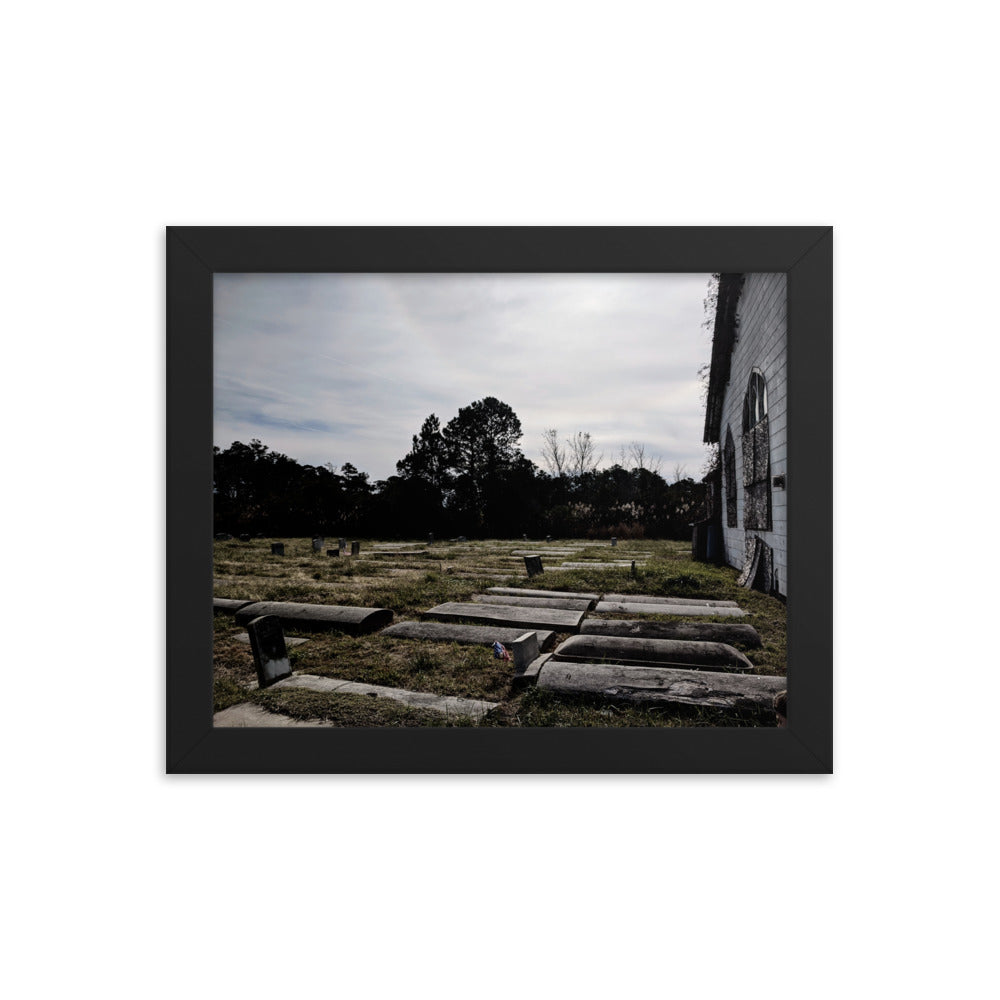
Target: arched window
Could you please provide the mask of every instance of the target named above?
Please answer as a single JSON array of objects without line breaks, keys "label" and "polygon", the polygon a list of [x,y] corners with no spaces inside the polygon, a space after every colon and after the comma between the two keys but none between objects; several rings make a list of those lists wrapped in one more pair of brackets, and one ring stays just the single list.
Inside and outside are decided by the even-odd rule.
[{"label": "arched window", "polygon": [[737,527],[737,490],[735,456],[735,447],[731,429],[727,426],[726,437],[723,452],[724,484],[726,503],[726,510],[727,526],[732,527]]},{"label": "arched window", "polygon": [[770,531],[772,527],[771,508],[769,452],[769,431],[767,411],[767,389],[763,374],[756,368],[751,372],[744,400],[742,430],[743,477],[745,494],[744,515],[744,528]]}]

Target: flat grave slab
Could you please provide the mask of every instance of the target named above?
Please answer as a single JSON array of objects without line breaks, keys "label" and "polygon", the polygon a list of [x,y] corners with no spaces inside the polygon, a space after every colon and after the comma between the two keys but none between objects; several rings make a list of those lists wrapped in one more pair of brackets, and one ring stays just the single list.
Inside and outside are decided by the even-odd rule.
[{"label": "flat grave slab", "polygon": [[561,632],[576,632],[586,613],[578,611],[471,603],[447,602],[424,612],[425,616],[433,620],[446,621],[466,620],[478,623],[525,629],[548,629]]},{"label": "flat grave slab", "polygon": [[[498,641],[505,645],[512,643],[525,633],[525,628],[509,628],[474,625],[464,625],[447,622],[423,622],[407,621],[394,624],[383,630],[380,634],[396,638],[419,639],[444,642],[456,642],[462,644],[491,646],[493,642]],[[544,649],[552,643],[555,637],[555,632],[550,630],[535,630],[540,649]]]},{"label": "flat grave slab", "polygon": [[562,598],[592,601],[597,601],[601,599],[601,594],[592,593],[561,591],[525,589],[519,588],[492,587],[486,592],[493,594],[520,597]]},{"label": "flat grave slab", "polygon": [[595,612],[606,612],[636,614],[657,614],[690,616],[703,615],[714,615],[730,617],[744,617],[748,613],[739,608],[723,607],[715,607],[704,605],[641,604],[628,602],[602,601],[597,604]]},{"label": "flat grave slab", "polygon": [[679,639],[731,643],[737,642],[757,649],[763,643],[755,628],[746,624],[711,623],[660,622],[633,620],[610,620],[589,618],[581,624],[580,634],[589,635],[602,635],[643,638]]},{"label": "flat grave slab", "polygon": [[697,606],[730,607],[739,607],[738,602],[730,600],[702,599],[630,594],[617,594],[609,593],[604,595],[604,601],[629,603],[652,604],[660,603]]},{"label": "flat grave slab", "polygon": [[235,705],[214,714],[213,726],[217,728],[311,728],[327,726],[331,724],[316,720],[299,720],[292,717],[271,712],[257,705],[248,702]]},{"label": "flat grave slab", "polygon": [[589,611],[595,602],[586,599],[570,598],[554,598],[500,595],[491,593],[486,595],[473,595],[472,600],[477,603],[483,603],[499,605],[527,607],[550,608],[573,611]]},{"label": "flat grave slab", "polygon": [[[595,560],[587,562],[564,562],[560,564],[559,568],[566,569],[620,568],[630,568],[632,561],[599,561]],[[643,563],[639,560],[635,560],[639,566]]]},{"label": "flat grave slab", "polygon": [[553,654],[553,659],[561,661],[590,662],[608,662],[625,665],[670,666],[686,669],[749,672],[753,670],[753,663],[742,653],[725,643],[671,639],[661,639],[590,635],[574,635],[562,643]]},{"label": "flat grave slab", "polygon": [[394,613],[389,609],[372,608],[332,605],[320,605],[285,602],[257,602],[241,608],[236,614],[236,623],[245,626],[254,618],[265,615],[274,615],[280,619],[282,627],[306,630],[337,630],[352,634],[365,634],[379,629],[391,623]]},{"label": "flat grave slab", "polygon": [[536,686],[558,693],[575,694],[591,694],[629,702],[664,702],[725,709],[749,709],[773,713],[773,697],[787,686],[786,678],[668,668],[586,663],[559,663],[550,658],[540,669]]},{"label": "flat grave slab", "polygon": [[387,698],[413,707],[429,709],[447,714],[467,716],[479,719],[500,704],[483,700],[462,698],[454,696],[443,696],[425,692],[420,692],[306,674],[296,674],[271,686],[270,690],[281,688],[303,689],[320,692]]}]

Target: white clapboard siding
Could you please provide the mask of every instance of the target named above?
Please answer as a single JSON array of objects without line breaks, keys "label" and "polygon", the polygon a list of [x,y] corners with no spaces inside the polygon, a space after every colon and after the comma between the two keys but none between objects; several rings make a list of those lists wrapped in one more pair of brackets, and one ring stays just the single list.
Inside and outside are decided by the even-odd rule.
[{"label": "white clapboard siding", "polygon": [[[727,563],[741,568],[745,562],[744,491],[742,477],[742,422],[743,402],[751,372],[755,367],[763,373],[767,388],[770,447],[770,477],[787,475],[787,373],[786,352],[787,342],[786,279],[784,274],[747,273],[737,310],[737,336],[732,355],[729,382],[725,390],[719,441],[725,443],[727,426],[731,431],[736,448],[737,510],[737,528],[728,528],[723,498],[722,522]],[[751,534],[759,535],[773,550],[777,586],[780,593],[787,595],[787,484],[785,490],[771,488],[772,530],[768,532],[752,530]]]}]

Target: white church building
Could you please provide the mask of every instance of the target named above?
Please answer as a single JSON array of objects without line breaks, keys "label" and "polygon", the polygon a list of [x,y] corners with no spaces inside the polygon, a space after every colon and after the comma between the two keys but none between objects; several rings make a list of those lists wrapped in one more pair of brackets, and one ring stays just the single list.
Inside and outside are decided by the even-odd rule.
[{"label": "white church building", "polygon": [[787,597],[787,375],[786,276],[781,273],[720,274],[707,398],[704,442],[718,445],[721,476],[708,477],[714,484],[709,548],[719,560],[742,570],[740,583]]}]

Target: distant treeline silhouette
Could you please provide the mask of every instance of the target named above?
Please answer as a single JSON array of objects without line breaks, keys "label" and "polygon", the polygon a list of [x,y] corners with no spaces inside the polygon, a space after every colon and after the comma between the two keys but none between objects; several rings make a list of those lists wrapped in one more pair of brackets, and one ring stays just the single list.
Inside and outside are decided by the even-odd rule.
[{"label": "distant treeline silhouette", "polygon": [[489,396],[464,407],[442,428],[436,415],[427,416],[407,455],[397,462],[397,475],[375,482],[349,462],[340,467],[303,465],[253,439],[247,444],[235,441],[226,450],[214,447],[214,519],[216,532],[262,534],[276,538],[318,534],[385,538],[444,537],[545,537],[649,537],[688,539],[701,512],[703,487],[687,477],[669,484],[655,471],[642,467],[627,469],[619,463],[606,469],[548,474],[525,457],[520,449],[521,423],[510,406]]}]

